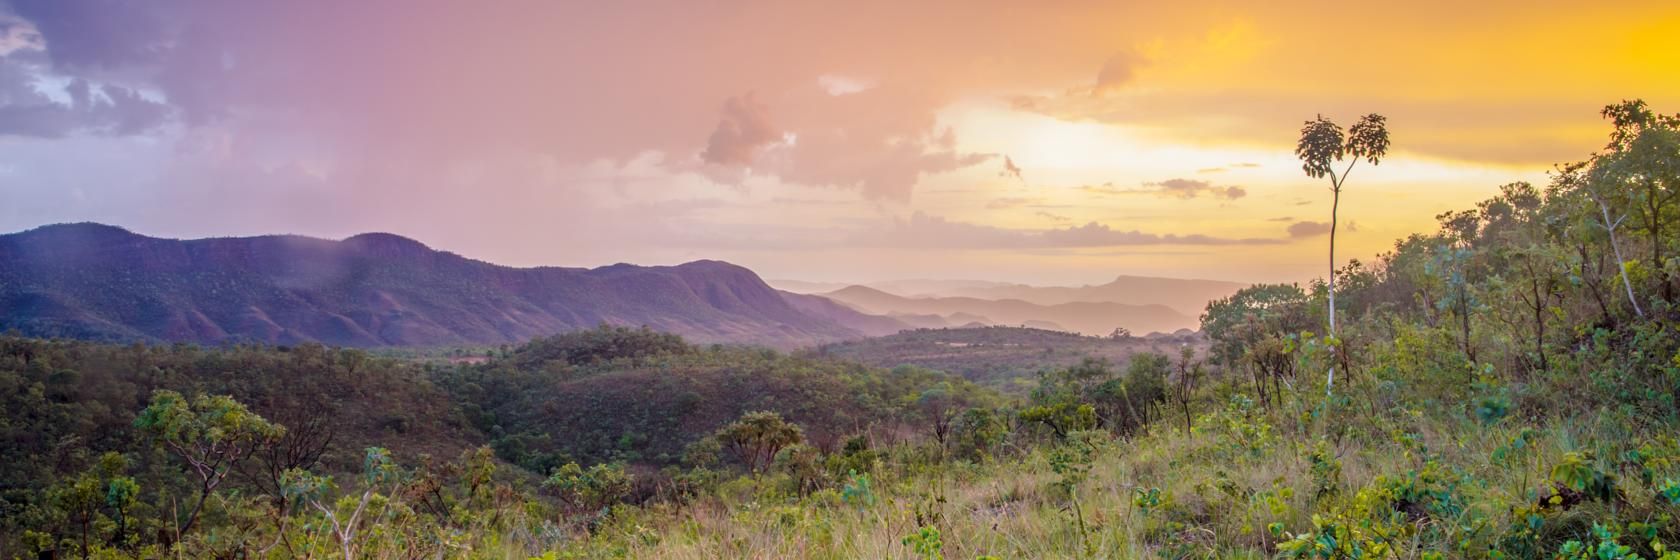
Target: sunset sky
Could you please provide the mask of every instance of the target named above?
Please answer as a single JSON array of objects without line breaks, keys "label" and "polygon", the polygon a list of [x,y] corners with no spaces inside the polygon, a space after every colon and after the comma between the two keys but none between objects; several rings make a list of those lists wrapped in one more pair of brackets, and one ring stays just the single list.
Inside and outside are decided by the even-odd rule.
[{"label": "sunset sky", "polygon": [[1305,178],[1291,151],[1301,123],[1319,113],[1347,124],[1368,111],[1388,116],[1394,149],[1381,166],[1355,168],[1342,203],[1341,255],[1368,259],[1408,233],[1433,229],[1435,213],[1468,207],[1511,180],[1544,181],[1552,163],[1580,160],[1604,144],[1603,104],[1640,96],[1662,112],[1680,111],[1680,2],[1380,2],[830,2],[434,2],[127,2],[0,0],[0,232],[58,222],[99,221],[155,236],[192,237],[286,233],[338,238],[365,231],[392,231],[463,255],[508,265],[668,264],[710,257],[749,266],[765,277],[825,281],[969,277],[1052,284],[1097,283],[1121,274],[1293,282],[1323,274],[1328,182]]}]

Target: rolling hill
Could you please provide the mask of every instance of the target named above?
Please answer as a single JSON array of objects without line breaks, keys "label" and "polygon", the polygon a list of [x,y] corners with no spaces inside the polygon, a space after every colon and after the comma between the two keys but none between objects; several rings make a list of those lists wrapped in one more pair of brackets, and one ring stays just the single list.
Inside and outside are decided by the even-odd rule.
[{"label": "rolling hill", "polygon": [[289,235],[183,240],[155,238],[100,224],[65,224],[0,236],[0,330],[15,329],[27,335],[110,340],[184,341],[202,343],[260,342],[282,344],[314,342],[357,347],[498,344],[603,324],[644,325],[701,342],[752,343],[784,348],[893,332],[906,325],[892,319],[873,317],[816,299],[776,291],[747,269],[719,261],[697,261],[675,266],[647,267],[621,264],[591,269],[554,267],[516,268],[496,265],[429,248],[419,242],[392,234],[370,233],[336,241]]}]

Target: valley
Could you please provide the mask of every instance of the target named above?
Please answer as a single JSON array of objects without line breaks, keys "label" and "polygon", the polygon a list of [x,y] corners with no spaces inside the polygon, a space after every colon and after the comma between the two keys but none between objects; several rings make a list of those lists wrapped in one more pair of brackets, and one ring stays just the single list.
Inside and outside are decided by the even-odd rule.
[{"label": "valley", "polygon": [[811,351],[816,355],[837,358],[885,368],[907,365],[922,367],[961,376],[972,382],[1007,392],[1024,393],[1036,385],[1038,373],[1075,366],[1088,359],[1104,361],[1122,367],[1137,353],[1177,354],[1184,346],[1205,354],[1207,343],[1201,335],[1186,331],[1174,334],[1157,333],[1142,337],[1096,337],[1041,329],[993,326],[984,327],[915,329],[884,336],[822,345]]}]

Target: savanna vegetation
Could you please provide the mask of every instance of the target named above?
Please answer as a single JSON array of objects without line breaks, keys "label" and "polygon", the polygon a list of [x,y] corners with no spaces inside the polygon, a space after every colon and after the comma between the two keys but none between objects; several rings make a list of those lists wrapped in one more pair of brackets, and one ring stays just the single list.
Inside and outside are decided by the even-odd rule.
[{"label": "savanna vegetation", "polygon": [[[1041,368],[1025,391],[1008,395],[932,369],[871,367],[816,353],[793,356],[752,348],[698,346],[645,330],[604,327],[495,351],[483,364],[417,362],[318,347],[201,349],[1,338],[0,548],[15,557],[372,558],[1597,558],[1680,558],[1680,411],[1680,117],[1660,115],[1636,100],[1606,107],[1610,142],[1588,161],[1558,166],[1548,185],[1510,184],[1476,208],[1442,214],[1440,231],[1408,237],[1379,259],[1336,266],[1331,284],[1254,286],[1208,305],[1201,323],[1208,345]],[[1384,121],[1366,117],[1351,135],[1325,119],[1309,122],[1300,152],[1309,176],[1332,177],[1334,196],[1359,196],[1344,170],[1356,160],[1377,164],[1388,145]]]},{"label": "savanna vegetation", "polygon": [[1119,328],[1109,336],[1091,336],[1068,332],[1025,327],[986,326],[981,327],[913,329],[890,335],[821,345],[813,350],[814,354],[883,367],[893,367],[910,364],[960,375],[978,384],[1013,394],[1024,394],[1036,386],[1035,376],[1039,371],[1077,365],[1088,359],[1105,359],[1114,363],[1124,363],[1134,354],[1146,352],[1175,353],[1182,345],[1192,345],[1201,350],[1206,344],[1205,338],[1192,334],[1175,335],[1158,333],[1139,337]]}]

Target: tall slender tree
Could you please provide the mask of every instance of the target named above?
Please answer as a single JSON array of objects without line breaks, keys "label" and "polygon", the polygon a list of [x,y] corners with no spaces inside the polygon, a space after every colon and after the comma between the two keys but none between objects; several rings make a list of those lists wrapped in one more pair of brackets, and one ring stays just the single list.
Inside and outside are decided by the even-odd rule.
[{"label": "tall slender tree", "polygon": [[[1390,143],[1385,117],[1372,113],[1364,116],[1344,133],[1341,127],[1320,115],[1311,121],[1307,121],[1302,129],[1296,152],[1303,165],[1303,170],[1310,178],[1330,178],[1333,200],[1329,236],[1328,317],[1328,333],[1333,339],[1336,335],[1335,275],[1337,265],[1335,254],[1335,239],[1338,225],[1339,195],[1352,168],[1362,159],[1376,166],[1385,155]],[[1334,359],[1327,375],[1327,394],[1332,390],[1335,376]],[[1350,160],[1338,175],[1335,168],[1344,159]]]}]

